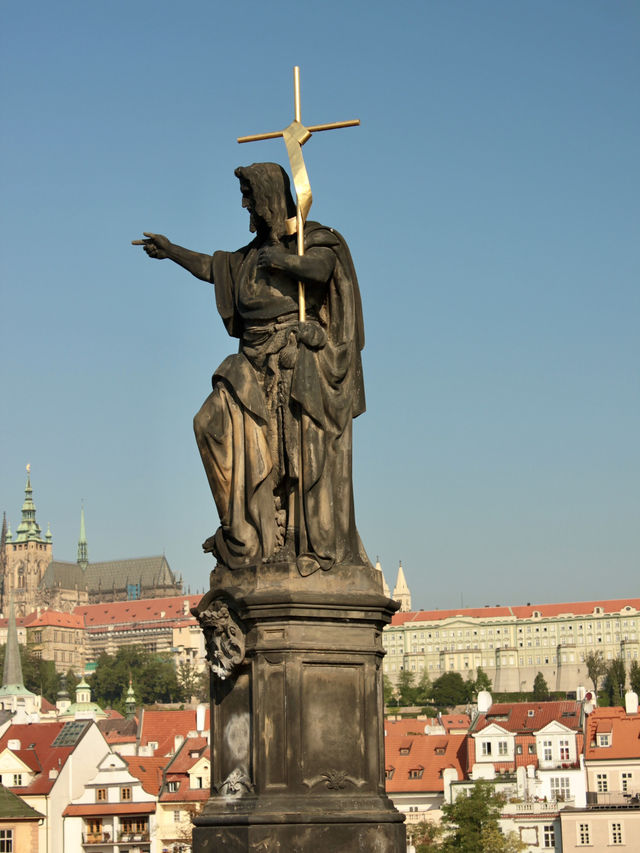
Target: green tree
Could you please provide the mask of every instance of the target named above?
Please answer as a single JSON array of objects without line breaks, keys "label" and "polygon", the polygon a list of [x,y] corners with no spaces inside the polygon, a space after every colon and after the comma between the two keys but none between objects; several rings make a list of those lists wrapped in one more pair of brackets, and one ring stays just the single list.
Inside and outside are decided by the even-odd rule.
[{"label": "green tree", "polygon": [[546,681],[542,673],[538,672],[534,680],[532,697],[533,701],[545,701],[550,699],[550,692]]},{"label": "green tree", "polygon": [[399,675],[397,685],[400,704],[406,706],[411,706],[415,704],[415,689],[414,685],[415,677],[413,672],[403,669]]},{"label": "green tree", "polygon": [[189,703],[193,697],[197,701],[203,701],[209,698],[209,684],[208,669],[205,670],[206,680],[202,678],[203,673],[198,668],[192,660],[186,660],[179,663],[177,669],[176,674],[178,683],[181,689],[181,700]]},{"label": "green tree", "polygon": [[607,666],[602,652],[598,650],[591,650],[585,654],[584,659],[589,677],[593,684],[594,693],[597,695],[600,681],[607,671]]},{"label": "green tree", "polygon": [[478,667],[476,673],[475,686],[476,690],[476,694],[481,691],[492,691],[492,684],[491,680],[487,674],[482,668],[483,667]]},{"label": "green tree", "polygon": [[619,656],[609,662],[604,680],[603,689],[605,693],[609,706],[624,706],[624,700],[626,677],[625,661]]},{"label": "green tree", "polygon": [[[28,646],[19,645],[24,685],[27,689],[37,695],[44,696],[48,701],[55,703],[60,682],[60,677],[56,670],[54,662],[37,657]],[[0,650],[0,671],[3,671],[6,645],[1,645]]]},{"label": "green tree", "polygon": [[468,796],[461,795],[452,803],[442,807],[445,837],[440,847],[443,853],[509,853],[513,851],[524,850],[526,846],[514,847],[515,842],[520,843],[517,838],[504,836],[499,827],[498,820],[504,800],[503,796],[496,793],[493,785],[485,780],[477,780]]},{"label": "green tree", "polygon": [[637,660],[633,660],[630,665],[629,674],[630,689],[640,696],[640,666]]},{"label": "green tree", "polygon": [[89,679],[94,701],[105,707],[112,707],[122,712],[124,708],[123,697],[126,693],[131,678],[137,701],[142,704],[151,704],[155,702],[169,702],[182,701],[183,693],[178,681],[173,661],[168,655],[152,654],[140,646],[121,646],[114,657],[105,653],[100,655],[95,671]]},{"label": "green tree", "polygon": [[440,709],[447,708],[451,708],[459,704],[464,704],[467,700],[467,688],[461,675],[457,672],[446,672],[433,682],[431,694],[433,703]]},{"label": "green tree", "polygon": [[416,705],[425,705],[430,701],[432,688],[431,681],[426,670],[423,671],[414,691],[414,700]]},{"label": "green tree", "polygon": [[441,850],[442,827],[441,824],[430,821],[424,821],[407,828],[407,836],[411,838],[416,849],[416,853],[430,853]]},{"label": "green tree", "polygon": [[389,706],[393,700],[395,695],[395,692],[393,684],[390,678],[385,674],[383,676],[383,685],[384,705]]}]

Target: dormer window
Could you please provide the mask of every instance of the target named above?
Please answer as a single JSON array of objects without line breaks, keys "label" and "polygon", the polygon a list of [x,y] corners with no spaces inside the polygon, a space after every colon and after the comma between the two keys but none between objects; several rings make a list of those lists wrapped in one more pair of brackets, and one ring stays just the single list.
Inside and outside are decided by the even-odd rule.
[{"label": "dormer window", "polygon": [[435,754],[440,756],[445,755],[446,751],[445,747],[437,747],[435,750]]},{"label": "dormer window", "polygon": [[399,750],[400,755],[409,755],[410,749],[409,747],[404,747]]},{"label": "dormer window", "polygon": [[425,768],[419,767],[421,768],[409,769],[409,779],[421,779],[423,774],[423,769]]},{"label": "dormer window", "polygon": [[527,713],[527,716],[531,718],[534,717],[535,713],[536,712],[532,709],[529,709]]},{"label": "dormer window", "polygon": [[490,756],[492,753],[492,745],[490,741],[483,741],[481,744],[481,752],[483,756]]},{"label": "dormer window", "polygon": [[611,744],[611,737],[610,733],[602,733],[597,735],[597,745],[600,747],[609,747]]},{"label": "dormer window", "polygon": [[385,779],[390,780],[394,777],[393,776],[395,769],[394,767],[390,767],[385,769]]},{"label": "dormer window", "polygon": [[168,792],[173,793],[178,792],[179,788],[179,782],[177,781],[169,781],[167,784],[167,788]]}]

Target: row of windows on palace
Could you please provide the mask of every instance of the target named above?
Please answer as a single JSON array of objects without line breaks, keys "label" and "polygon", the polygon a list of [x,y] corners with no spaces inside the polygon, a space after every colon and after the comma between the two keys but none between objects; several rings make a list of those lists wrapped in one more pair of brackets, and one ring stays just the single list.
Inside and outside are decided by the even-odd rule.
[{"label": "row of windows on palace", "polygon": [[[576,663],[576,656],[573,652],[547,655],[518,655],[518,666],[547,665],[561,663]],[[473,666],[492,667],[496,665],[496,659],[484,658],[478,656],[473,659],[465,657],[460,665],[456,665],[455,659],[449,659],[449,669],[453,670],[459,668],[469,669]],[[431,671],[443,671],[447,669],[446,663],[438,662],[430,662],[426,665],[424,659],[419,659],[410,662],[410,668],[414,671],[427,669]],[[391,660],[387,663],[385,660],[385,668],[391,671],[401,671],[404,667],[402,661],[398,662]],[[503,656],[500,662],[504,665],[515,666],[515,659],[514,655]],[[630,661],[638,659],[638,649],[627,650],[626,659]],[[605,655],[605,660],[611,660],[618,656],[609,651]],[[583,660],[579,656],[578,661]]]},{"label": "row of windows on palace", "polygon": [[[610,643],[612,634],[619,640],[623,629],[628,629],[622,638],[627,639],[635,639],[637,634],[636,619],[623,619],[614,623],[613,627],[610,620],[593,622],[580,623],[576,626],[578,637],[585,636],[583,632],[596,633],[596,640],[602,643],[603,629],[606,640]],[[445,629],[417,632],[411,632],[411,639],[453,638],[490,637],[506,636],[510,639],[515,626],[504,626],[500,628],[449,630]],[[527,634],[555,634],[556,630],[561,634],[566,635],[574,630],[574,624],[556,626],[552,625],[517,627],[518,635]],[[396,629],[392,628],[385,632],[385,640],[389,642],[402,641],[403,637],[410,633],[401,628]],[[588,640],[593,641],[594,637],[590,636]]]}]

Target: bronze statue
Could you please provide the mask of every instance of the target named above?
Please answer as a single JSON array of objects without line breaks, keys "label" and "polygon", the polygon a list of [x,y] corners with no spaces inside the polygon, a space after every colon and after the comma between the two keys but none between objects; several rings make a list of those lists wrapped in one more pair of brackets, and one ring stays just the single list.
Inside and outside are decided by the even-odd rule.
[{"label": "bronze statue", "polygon": [[[356,530],[352,483],[352,419],[364,411],[365,405],[360,352],[365,342],[359,288],[348,246],[340,234],[315,222],[305,223],[303,255],[296,252],[296,212],[286,172],[276,163],[262,163],[236,169],[244,207],[248,209],[254,240],[237,251],[200,254],[171,243],[165,236],[144,232],[147,239],[132,241],[153,258],[173,260],[197,277],[214,284],[217,307],[229,334],[240,339],[239,352],[226,358],[212,376],[213,390],[194,419],[195,435],[220,518],[220,527],[202,546],[230,569],[257,565],[263,562],[296,562],[301,575],[343,564],[370,565]],[[306,286],[306,314],[304,323],[298,317],[298,281]]]}]

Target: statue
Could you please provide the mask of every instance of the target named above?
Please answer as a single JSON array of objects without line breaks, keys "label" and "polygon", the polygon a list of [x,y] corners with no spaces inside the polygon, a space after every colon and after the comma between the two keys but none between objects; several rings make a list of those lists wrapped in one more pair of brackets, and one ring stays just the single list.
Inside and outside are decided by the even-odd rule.
[{"label": "statue", "polygon": [[[135,240],[152,259],[171,259],[198,278],[214,284],[217,307],[229,335],[239,338],[239,352],[227,357],[212,375],[212,391],[193,420],[196,439],[220,519],[220,527],[202,545],[230,570],[268,562],[295,562],[301,575],[343,564],[370,565],[356,529],[352,482],[352,419],[364,411],[365,404],[360,351],[365,343],[359,287],[348,246],[339,233],[310,220],[304,227],[304,254],[296,252],[296,211],[286,171],[275,163],[260,163],[236,169],[242,195],[242,206],[248,210],[253,241],[235,252],[217,251],[211,256],[177,246],[162,235],[145,232],[145,240]],[[302,322],[298,315],[298,284],[301,280],[305,286],[306,313]]]}]

